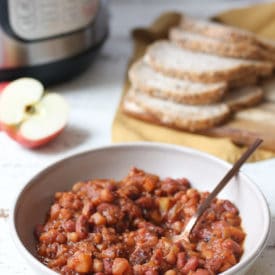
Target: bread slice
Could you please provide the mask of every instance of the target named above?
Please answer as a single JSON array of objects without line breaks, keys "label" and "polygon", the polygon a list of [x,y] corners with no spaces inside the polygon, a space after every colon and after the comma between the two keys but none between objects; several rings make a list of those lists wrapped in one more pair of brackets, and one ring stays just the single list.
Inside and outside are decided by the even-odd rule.
[{"label": "bread slice", "polygon": [[167,99],[177,102],[181,103],[192,104],[206,104],[216,102],[220,100],[224,94],[227,87],[225,82],[210,83],[208,84],[204,83],[192,82],[191,81],[178,79],[163,75],[155,71],[142,60],[139,60],[132,65],[129,71],[129,77],[132,85],[136,88],[148,94],[158,98]]},{"label": "bread slice", "polygon": [[226,95],[224,99],[224,103],[232,110],[230,111],[238,111],[238,110],[253,106],[261,102],[263,98],[264,94],[263,89],[257,86],[248,86],[246,87],[240,88],[229,91]]},{"label": "bread slice", "polygon": [[206,36],[223,40],[236,42],[241,42],[239,41],[248,42],[251,44],[258,44],[258,40],[257,36],[253,33],[249,31],[230,26],[215,22],[201,19],[193,18],[189,16],[183,15],[180,22],[179,27],[185,30],[205,35]]},{"label": "bread slice", "polygon": [[208,37],[198,33],[193,33],[182,29],[178,27],[175,27],[170,30],[169,35],[169,39],[177,44],[182,47],[190,50],[208,53],[221,56],[230,57],[250,59],[259,60],[275,60],[275,56],[268,54],[268,52],[255,45],[245,45],[244,43],[234,42],[225,42],[219,39]]},{"label": "bread slice", "polygon": [[254,85],[258,83],[259,81],[257,75],[253,74],[247,76],[238,78],[230,81],[229,83],[228,81],[228,87],[232,89],[235,88],[240,88],[242,87]]},{"label": "bread slice", "polygon": [[252,86],[239,89],[233,90],[225,96],[224,103],[196,106],[176,103],[168,100],[158,99],[146,94],[139,90],[132,87],[124,98],[123,105],[123,111],[128,114],[142,120],[148,121],[154,123],[163,125],[174,128],[193,132],[208,129],[225,121],[228,116],[232,112],[258,104],[263,99],[263,93],[262,89],[256,86]]},{"label": "bread slice", "polygon": [[224,104],[218,104],[197,106],[181,104],[165,100],[155,98],[142,93],[132,87],[125,98],[123,106],[124,110],[128,113],[132,113],[134,116],[143,118],[143,120],[147,113],[147,118],[151,119],[151,122],[168,126],[174,128],[192,131],[196,131],[212,127],[221,123],[229,116],[230,112],[229,108]]},{"label": "bread slice", "polygon": [[263,39],[259,37],[254,33],[247,30],[241,29],[236,27],[230,26],[215,22],[194,18],[184,15],[183,14],[180,22],[179,27],[190,32],[193,32],[221,40],[228,42],[233,42],[242,43],[246,45],[253,45],[258,46],[265,50],[270,54],[275,54],[275,43],[267,39]]},{"label": "bread slice", "polygon": [[270,79],[265,81],[262,83],[262,87],[264,92],[264,98],[268,101],[275,102],[275,77],[274,77]]},{"label": "bread slice", "polygon": [[152,67],[156,70],[169,76],[183,79],[187,79],[196,82],[207,82],[205,83],[228,81],[238,78],[242,75],[244,77],[253,73],[260,75],[269,75],[272,73],[273,65],[268,62],[264,62],[238,59],[226,57],[222,57],[211,55],[204,53],[193,52],[193,51],[183,49],[171,42],[163,40],[156,42],[149,46],[145,55],[144,60]]}]

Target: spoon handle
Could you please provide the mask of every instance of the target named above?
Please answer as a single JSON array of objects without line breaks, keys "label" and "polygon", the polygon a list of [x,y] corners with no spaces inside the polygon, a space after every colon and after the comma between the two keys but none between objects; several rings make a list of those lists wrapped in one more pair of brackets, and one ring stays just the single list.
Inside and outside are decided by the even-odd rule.
[{"label": "spoon handle", "polygon": [[243,164],[251,155],[258,147],[262,142],[264,140],[257,138],[253,144],[249,146],[249,147],[242,155],[229,171],[227,173],[220,182],[215,188],[209,195],[203,203],[201,204],[196,212],[191,218],[186,226],[184,230],[180,235],[176,236],[174,236],[174,241],[176,241],[184,239],[189,239],[189,235],[201,216],[207,208],[208,208],[212,201],[217,195],[226,185],[233,176],[237,173],[239,169]]}]

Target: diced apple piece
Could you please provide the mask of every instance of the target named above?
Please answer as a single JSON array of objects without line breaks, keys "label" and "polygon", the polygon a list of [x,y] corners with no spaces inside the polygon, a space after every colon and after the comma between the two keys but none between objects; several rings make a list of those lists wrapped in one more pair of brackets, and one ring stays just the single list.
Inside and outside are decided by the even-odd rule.
[{"label": "diced apple piece", "polygon": [[170,198],[166,197],[163,197],[159,198],[159,204],[160,212],[162,213],[166,213],[168,210],[170,206]]}]

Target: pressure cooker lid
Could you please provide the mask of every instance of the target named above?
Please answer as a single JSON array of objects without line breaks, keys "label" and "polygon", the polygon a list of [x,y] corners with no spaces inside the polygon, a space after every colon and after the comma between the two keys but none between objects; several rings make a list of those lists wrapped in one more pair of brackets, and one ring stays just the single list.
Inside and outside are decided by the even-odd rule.
[{"label": "pressure cooker lid", "polygon": [[60,1],[54,0],[7,0],[6,15],[10,31],[16,36],[21,39],[31,41],[36,40],[47,39],[49,38],[63,35],[80,30],[92,24],[99,9],[100,1],[98,0],[64,0]]}]

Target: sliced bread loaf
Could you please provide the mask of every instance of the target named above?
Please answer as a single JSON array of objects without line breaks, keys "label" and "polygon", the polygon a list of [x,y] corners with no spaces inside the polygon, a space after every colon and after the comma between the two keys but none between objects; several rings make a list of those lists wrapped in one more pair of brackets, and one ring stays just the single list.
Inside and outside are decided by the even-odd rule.
[{"label": "sliced bread loaf", "polygon": [[219,39],[210,37],[197,33],[186,31],[178,27],[175,27],[170,30],[169,35],[170,40],[175,42],[182,47],[190,50],[208,53],[216,55],[228,57],[243,58],[257,60],[275,60],[275,56],[268,54],[268,52],[255,45],[247,45],[243,43],[232,41],[225,42]]},{"label": "sliced bread loaf", "polygon": [[222,122],[229,116],[230,112],[229,108],[224,104],[196,106],[180,104],[166,100],[158,99],[147,95],[132,88],[128,93],[123,104],[124,111],[142,119],[145,117],[155,123],[160,124],[179,129],[191,131],[195,131],[209,128]]},{"label": "sliced bread loaf", "polygon": [[224,94],[227,86],[225,82],[209,83],[201,83],[169,77],[157,72],[149,66],[143,61],[139,60],[132,65],[129,71],[129,77],[131,82],[134,87],[148,94],[158,98],[167,99],[177,102],[189,104],[206,104],[216,102],[220,100]]},{"label": "sliced bread loaf", "polygon": [[154,43],[148,47],[144,60],[152,67],[156,70],[172,77],[191,80],[197,82],[215,82],[228,81],[244,76],[249,75],[254,72],[260,75],[269,75],[272,73],[273,65],[268,62],[255,61],[238,59],[226,57],[222,57],[211,55],[204,53],[199,53],[184,49],[171,42],[163,40]]}]

